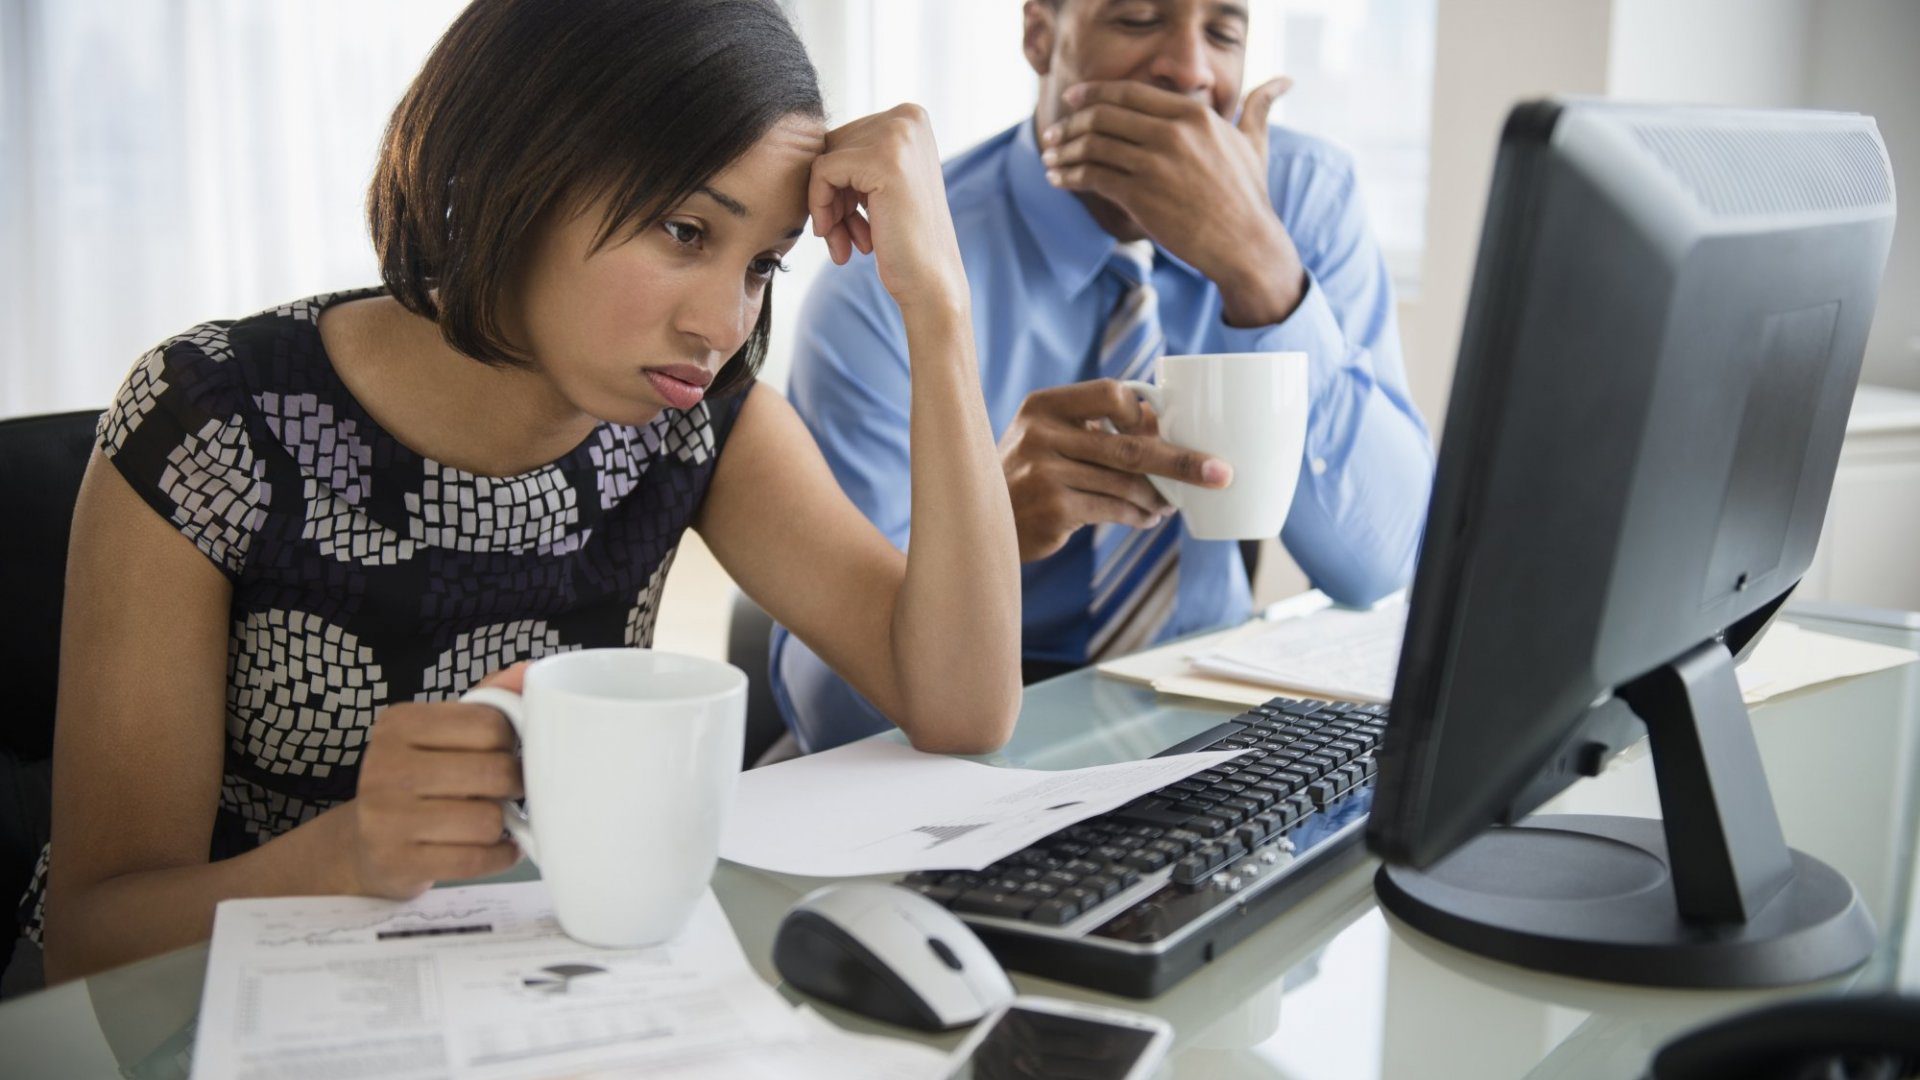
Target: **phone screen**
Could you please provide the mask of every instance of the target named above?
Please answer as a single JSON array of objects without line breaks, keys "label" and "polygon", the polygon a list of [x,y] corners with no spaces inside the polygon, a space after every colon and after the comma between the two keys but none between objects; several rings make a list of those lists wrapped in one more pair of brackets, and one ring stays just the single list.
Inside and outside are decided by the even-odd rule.
[{"label": "phone screen", "polygon": [[1154,1036],[1150,1030],[1120,1026],[1074,1016],[1031,1010],[1016,1006],[1007,1010],[966,1062],[950,1075],[950,1080],[1122,1080]]}]

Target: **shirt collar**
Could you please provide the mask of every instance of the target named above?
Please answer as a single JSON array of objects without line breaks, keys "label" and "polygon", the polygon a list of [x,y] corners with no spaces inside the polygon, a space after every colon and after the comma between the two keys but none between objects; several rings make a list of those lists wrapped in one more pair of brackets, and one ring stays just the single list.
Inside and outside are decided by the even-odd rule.
[{"label": "shirt collar", "polygon": [[[1116,240],[1101,227],[1078,197],[1047,182],[1039,151],[1032,118],[1021,122],[1006,161],[1007,179],[1013,203],[1058,284],[1075,296],[1099,275],[1114,252]],[[1198,278],[1198,271],[1156,244],[1156,256],[1187,274]]]}]

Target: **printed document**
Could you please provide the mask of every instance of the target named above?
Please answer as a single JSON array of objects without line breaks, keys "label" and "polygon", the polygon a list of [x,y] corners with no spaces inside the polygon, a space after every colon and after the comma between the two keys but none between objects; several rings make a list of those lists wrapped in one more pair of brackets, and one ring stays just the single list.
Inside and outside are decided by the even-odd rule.
[{"label": "printed document", "polygon": [[925,869],[980,869],[1053,832],[1105,812],[1237,755],[1240,751],[1202,752],[1062,771],[1003,768],[915,750],[893,739],[873,738],[742,774],[720,846],[723,859],[784,874],[836,877],[902,873]]},{"label": "printed document", "polygon": [[1262,685],[1299,691],[1309,695],[1385,704],[1391,699],[1407,612],[1405,604],[1394,604],[1365,610],[1331,608],[1274,623],[1259,633],[1240,636],[1192,659],[1193,665],[1204,671]]},{"label": "printed document", "polygon": [[316,897],[225,901],[217,909],[194,1055],[193,1080],[296,1076],[310,1080],[465,1077],[493,1080],[584,1074],[666,1074],[712,1057],[805,1042],[814,1031],[749,966],[716,899],[708,892],[678,939],[645,949],[602,949],[577,943],[562,933],[551,912],[547,886],[537,881],[438,889],[405,903],[355,897]]}]

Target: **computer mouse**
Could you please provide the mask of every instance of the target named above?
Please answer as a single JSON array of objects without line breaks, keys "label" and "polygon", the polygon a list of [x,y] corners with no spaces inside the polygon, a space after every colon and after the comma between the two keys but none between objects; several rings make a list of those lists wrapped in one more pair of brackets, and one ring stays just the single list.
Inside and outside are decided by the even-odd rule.
[{"label": "computer mouse", "polygon": [[1005,972],[977,936],[956,915],[920,894],[896,885],[845,882],[811,891],[789,910],[777,930],[773,952],[774,966],[789,983],[825,1001],[870,1017],[926,1031],[941,1031],[973,1023],[1014,997],[1014,990]]}]

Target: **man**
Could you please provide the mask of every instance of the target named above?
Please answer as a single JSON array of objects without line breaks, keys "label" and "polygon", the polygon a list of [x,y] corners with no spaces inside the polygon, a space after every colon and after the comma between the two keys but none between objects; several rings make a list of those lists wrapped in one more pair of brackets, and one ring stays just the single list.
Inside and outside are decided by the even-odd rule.
[{"label": "man", "polygon": [[[1310,358],[1310,419],[1299,487],[1280,539],[1316,585],[1341,602],[1365,604],[1406,585],[1420,536],[1433,468],[1428,433],[1407,392],[1388,273],[1365,224],[1349,157],[1321,141],[1266,124],[1268,111],[1287,80],[1268,82],[1240,100],[1247,10],[1227,0],[1027,0],[1023,51],[1041,80],[1035,116],[946,164],[948,193],[969,278],[983,384],[1014,509],[1023,565],[1024,655],[1030,680],[1249,616],[1250,588],[1237,544],[1193,540],[1145,478],[1148,473],[1218,488],[1230,482],[1231,465],[1159,440],[1150,414],[1114,380],[1148,376],[1158,354],[1303,350]],[[898,546],[909,542],[908,366],[900,316],[865,258],[823,276],[803,310],[790,395],[850,496]],[[889,726],[783,627],[773,635],[774,692],[804,749],[818,750]]]}]

